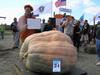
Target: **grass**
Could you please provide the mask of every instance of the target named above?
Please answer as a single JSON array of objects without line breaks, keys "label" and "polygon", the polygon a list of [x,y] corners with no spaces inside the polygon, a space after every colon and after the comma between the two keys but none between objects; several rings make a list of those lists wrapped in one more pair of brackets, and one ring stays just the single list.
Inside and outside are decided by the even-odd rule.
[{"label": "grass", "polygon": [[10,30],[6,30],[4,33],[4,35],[12,35],[12,31]]},{"label": "grass", "polygon": [[1,51],[3,47],[4,49],[4,46],[0,44],[0,49]]}]

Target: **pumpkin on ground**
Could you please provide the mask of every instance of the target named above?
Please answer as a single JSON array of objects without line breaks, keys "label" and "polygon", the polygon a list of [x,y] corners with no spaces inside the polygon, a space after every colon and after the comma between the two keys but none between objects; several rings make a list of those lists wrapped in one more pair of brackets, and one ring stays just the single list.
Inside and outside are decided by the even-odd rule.
[{"label": "pumpkin on ground", "polygon": [[69,71],[70,71],[70,69],[74,67],[77,61],[77,53],[76,49],[73,45],[72,41],[71,41],[70,37],[58,31],[46,31],[48,32],[44,32],[31,35],[25,39],[25,40],[21,48],[20,53],[20,57],[25,59],[26,68],[32,71],[37,72],[42,72],[51,73],[52,71],[52,61],[55,59],[60,59],[61,61],[61,73],[63,73]]}]

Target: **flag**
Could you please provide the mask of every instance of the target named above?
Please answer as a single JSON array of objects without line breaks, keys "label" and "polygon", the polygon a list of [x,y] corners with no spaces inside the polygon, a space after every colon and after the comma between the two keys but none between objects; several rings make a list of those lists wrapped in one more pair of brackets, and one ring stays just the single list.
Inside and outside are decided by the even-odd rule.
[{"label": "flag", "polygon": [[81,26],[84,25],[84,14],[79,18],[80,24]]},{"label": "flag", "polygon": [[84,14],[80,17],[79,21],[83,21],[84,19]]},{"label": "flag", "polygon": [[55,6],[58,7],[62,6],[66,6],[66,0],[58,0],[55,2]]},{"label": "flag", "polygon": [[42,14],[51,13],[52,11],[52,2],[48,2],[50,3],[46,3],[36,6],[37,7],[35,11],[34,9],[34,14]]}]

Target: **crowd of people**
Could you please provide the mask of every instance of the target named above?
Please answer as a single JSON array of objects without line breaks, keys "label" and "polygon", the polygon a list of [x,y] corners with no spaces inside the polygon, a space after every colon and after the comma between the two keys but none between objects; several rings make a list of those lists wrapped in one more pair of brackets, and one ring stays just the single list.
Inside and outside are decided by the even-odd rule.
[{"label": "crowd of people", "polygon": [[[87,44],[89,44],[93,39],[94,41],[94,45],[95,43],[95,37],[96,39],[96,49],[98,57],[98,61],[96,65],[100,65],[100,22],[96,23],[98,24],[94,26],[90,26],[88,22],[88,20],[85,20],[83,25],[81,25],[81,21],[77,20],[76,22],[76,20],[73,16],[64,14],[63,18],[62,19],[60,24],[56,27],[56,25],[52,22],[53,21],[49,19],[47,23],[46,24],[44,19],[43,18],[43,23],[41,24],[42,26],[40,30],[38,29],[27,29],[27,18],[31,18],[35,19],[36,17],[35,18],[32,14],[33,9],[32,6],[28,5],[25,5],[24,8],[25,12],[23,16],[20,17],[18,22],[17,23],[17,18],[14,18],[14,22],[11,24],[11,28],[13,31],[13,36],[14,36],[13,38],[15,43],[14,44],[13,48],[17,48],[22,45],[23,41],[24,43],[25,38],[32,34],[41,32],[53,30],[57,30],[60,31],[66,35],[68,35],[71,39],[73,41],[73,45],[77,48],[77,52],[81,51],[80,50],[80,46],[84,46],[84,49],[87,49]],[[20,45],[19,43],[20,40]]]}]

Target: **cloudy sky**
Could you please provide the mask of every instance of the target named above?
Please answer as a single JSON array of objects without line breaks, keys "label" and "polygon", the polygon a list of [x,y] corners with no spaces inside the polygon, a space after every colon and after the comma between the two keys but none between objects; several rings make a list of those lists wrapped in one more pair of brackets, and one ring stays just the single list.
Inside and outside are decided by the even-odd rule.
[{"label": "cloudy sky", "polygon": [[[86,19],[92,24],[93,15],[94,17],[99,11],[100,13],[100,0],[67,0],[66,4],[68,4],[64,7],[60,7],[58,8],[56,7],[55,6],[55,2],[58,0],[1,0],[0,5],[0,10],[1,8],[0,12],[0,16],[8,17],[5,19],[0,18],[0,23],[4,23],[11,24],[11,21],[12,23],[14,17],[18,17],[16,18],[20,19],[18,18],[24,14],[24,10],[23,8],[25,4],[29,4],[33,6],[34,7],[34,11],[37,11],[38,7],[42,5],[46,5],[44,6],[49,8],[45,9],[45,13],[38,13],[40,14],[40,18],[43,18],[41,19],[46,18],[46,19],[54,14],[53,13],[54,11],[57,15],[59,13],[63,14],[63,12],[60,12],[59,9],[60,8],[65,8],[65,7],[71,9],[72,9],[72,11],[71,15],[75,17],[77,19],[79,19],[82,15],[83,13],[85,17],[85,19]],[[52,6],[48,6],[51,4],[52,4]],[[52,8],[52,13],[50,9]],[[68,13],[67,13],[65,14],[70,14]]]}]

